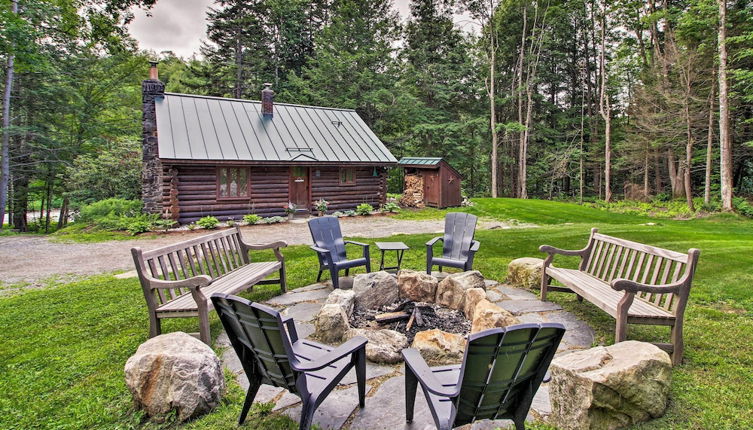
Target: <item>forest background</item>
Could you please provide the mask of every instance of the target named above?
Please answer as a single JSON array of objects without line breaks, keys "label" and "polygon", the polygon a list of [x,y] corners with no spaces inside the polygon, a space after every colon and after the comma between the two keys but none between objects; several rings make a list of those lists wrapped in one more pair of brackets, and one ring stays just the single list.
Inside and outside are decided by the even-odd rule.
[{"label": "forest background", "polygon": [[[126,30],[134,8],[151,8],[156,0],[0,0],[0,56],[3,87],[0,220],[20,230],[50,228],[51,208],[69,209],[110,197],[139,199],[141,177],[141,80],[147,77],[148,61],[158,59],[160,78],[170,91],[258,100],[264,81],[273,83],[277,101],[355,109],[395,156],[443,156],[464,175],[463,190],[467,196],[499,196],[609,202],[621,199],[648,201],[682,200],[690,213],[734,209],[753,216],[753,208],[744,200],[753,194],[753,1],[710,0],[545,0],[411,0],[409,16],[402,20],[390,0],[292,0],[216,1],[207,16],[208,30],[200,52],[188,59],[169,52],[144,52]],[[390,192],[402,191],[399,169],[392,169]],[[46,213],[32,226],[28,212]],[[462,28],[454,21],[458,13],[469,18]]]}]

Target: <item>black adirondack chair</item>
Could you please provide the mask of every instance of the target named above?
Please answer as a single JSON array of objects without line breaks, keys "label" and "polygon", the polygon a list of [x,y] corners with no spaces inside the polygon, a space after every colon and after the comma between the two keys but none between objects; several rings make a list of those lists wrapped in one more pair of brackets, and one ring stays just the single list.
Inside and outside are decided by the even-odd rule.
[{"label": "black adirondack chair", "polygon": [[[309,220],[308,224],[314,243],[310,248],[316,252],[319,260],[319,270],[317,278],[318,283],[321,279],[321,275],[325,270],[329,270],[333,285],[335,289],[339,288],[339,271],[344,269],[347,277],[351,268],[356,267],[365,266],[367,272],[371,272],[369,249],[369,245],[353,241],[344,241],[338,219],[335,217],[326,216]],[[347,259],[345,245],[350,244],[361,246],[363,250],[363,257],[350,260]]]},{"label": "black adirondack chair", "polygon": [[471,335],[461,365],[428,367],[417,350],[410,348],[402,351],[405,360],[406,422],[412,422],[417,386],[420,382],[436,425],[441,430],[447,430],[482,419],[510,419],[514,421],[517,430],[524,429],[524,422],[535,394],[543,379],[565,331],[564,325],[555,323],[525,324],[487,330]]},{"label": "black adirondack chair", "polygon": [[[444,237],[437,237],[432,239],[426,243],[427,251],[427,274],[431,274],[431,270],[434,265],[438,265],[441,272],[443,266],[460,268],[465,271],[472,270],[474,255],[479,250],[480,243],[474,239],[477,217],[470,214],[459,212],[452,212],[445,215],[445,230]],[[443,251],[441,257],[434,257],[433,252],[433,246],[439,240],[443,240]]]},{"label": "black adirondack chair", "polygon": [[306,430],[310,428],[315,410],[351,368],[355,367],[360,408],[364,408],[365,390],[365,347],[367,340],[362,337],[355,337],[335,348],[315,342],[298,338],[293,319],[284,317],[271,308],[231,295],[216,293],[210,297],[250,383],[238,423],[243,424],[261,383],[284,388],[302,399],[302,407],[299,429]]}]

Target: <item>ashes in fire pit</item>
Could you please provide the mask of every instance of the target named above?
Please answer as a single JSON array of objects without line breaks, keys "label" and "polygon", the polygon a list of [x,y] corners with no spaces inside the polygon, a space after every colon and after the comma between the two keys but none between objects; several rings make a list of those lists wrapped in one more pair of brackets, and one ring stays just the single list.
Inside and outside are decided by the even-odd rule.
[{"label": "ashes in fire pit", "polygon": [[387,329],[395,330],[406,335],[409,344],[411,344],[416,334],[421,331],[436,329],[451,333],[466,335],[470,332],[471,323],[462,312],[443,307],[433,303],[417,302],[406,300],[399,300],[395,302],[376,309],[355,309],[350,318],[350,326],[358,328]]}]

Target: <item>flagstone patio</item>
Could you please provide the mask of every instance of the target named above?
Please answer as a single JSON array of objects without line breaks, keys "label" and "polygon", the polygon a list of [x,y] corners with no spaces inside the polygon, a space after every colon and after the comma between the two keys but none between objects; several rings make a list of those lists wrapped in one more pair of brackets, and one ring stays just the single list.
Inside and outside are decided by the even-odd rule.
[{"label": "flagstone patio", "polygon": [[[403,364],[389,365],[376,364],[366,361],[367,391],[366,407],[362,409],[357,408],[357,390],[354,370],[344,377],[340,385],[317,409],[313,423],[324,429],[431,429],[435,427],[422,392],[418,390],[413,424],[405,424],[404,387]],[[555,303],[540,301],[532,292],[507,286],[487,279],[487,298],[499,306],[511,312],[523,323],[548,322],[560,322],[568,329],[556,354],[561,355],[572,351],[591,347],[595,337],[591,328]],[[314,331],[313,320],[332,289],[330,282],[309,285],[270,299],[264,303],[281,310],[283,314],[294,317],[299,337],[309,337]],[[283,389],[263,384],[256,397],[257,403],[274,402],[274,411],[280,411],[298,422],[301,406],[299,398]],[[248,382],[237,356],[229,344],[228,337],[224,333],[217,339],[218,345],[227,346],[222,356],[224,365],[233,372],[244,389],[248,388]],[[546,417],[551,411],[548,385],[543,383],[535,397],[529,416],[529,420]],[[470,425],[471,430],[506,428],[513,423],[507,420],[493,421],[483,420]],[[342,279],[340,284],[350,285]]]}]

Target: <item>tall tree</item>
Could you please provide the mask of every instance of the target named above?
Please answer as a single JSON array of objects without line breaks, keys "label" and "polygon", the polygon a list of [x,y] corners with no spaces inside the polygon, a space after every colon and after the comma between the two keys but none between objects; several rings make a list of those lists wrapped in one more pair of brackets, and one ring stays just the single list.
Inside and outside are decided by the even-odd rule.
[{"label": "tall tree", "polygon": [[731,140],[729,133],[730,122],[728,86],[727,75],[727,61],[728,57],[726,36],[727,26],[727,7],[726,0],[717,0],[719,9],[718,40],[719,64],[718,74],[719,94],[719,126],[721,187],[722,209],[726,211],[732,211],[733,181],[732,147]]},{"label": "tall tree", "polygon": [[[10,127],[11,121],[10,117],[11,113],[11,98],[14,76],[14,69],[15,53],[11,51],[7,56],[6,77],[3,98],[3,119],[2,148],[0,156],[2,160],[0,167],[0,229],[3,226],[8,198],[8,188],[10,176]],[[11,4],[11,12],[14,16],[18,14],[18,0],[13,0]]]}]

